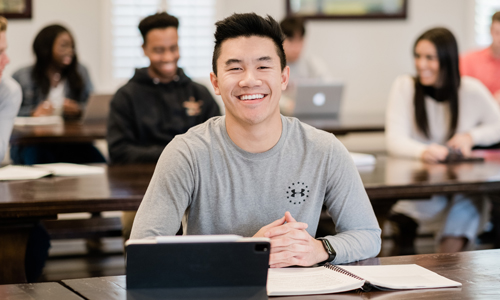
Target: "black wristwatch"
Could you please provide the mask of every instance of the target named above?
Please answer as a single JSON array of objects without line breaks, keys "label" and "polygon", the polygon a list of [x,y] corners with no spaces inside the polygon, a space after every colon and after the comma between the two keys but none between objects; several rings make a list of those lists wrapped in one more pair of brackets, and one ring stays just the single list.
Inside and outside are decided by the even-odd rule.
[{"label": "black wristwatch", "polygon": [[320,263],[321,264],[328,263],[326,262],[331,262],[335,259],[336,255],[336,251],[334,249],[331,245],[328,239],[324,238],[317,238],[317,240],[319,240],[322,242],[325,249],[329,256],[328,259]]}]

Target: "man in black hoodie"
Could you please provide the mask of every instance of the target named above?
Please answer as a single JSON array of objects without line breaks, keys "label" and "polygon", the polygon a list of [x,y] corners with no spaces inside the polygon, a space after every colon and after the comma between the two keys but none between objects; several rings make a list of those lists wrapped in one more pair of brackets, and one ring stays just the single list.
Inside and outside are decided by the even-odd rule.
[{"label": "man in black hoodie", "polygon": [[[139,26],[144,42],[142,47],[145,55],[150,59],[150,67],[137,69],[132,79],[117,91],[111,103],[108,121],[107,139],[110,159],[112,164],[147,163],[156,163],[166,145],[178,134],[185,133],[189,128],[202,123],[214,116],[220,115],[220,109],[207,88],[193,81],[185,75],[182,69],[176,66],[179,59],[178,36],[177,31],[179,23],[177,18],[166,13],[158,13],[147,17],[140,22]],[[136,212],[124,212],[122,216],[123,236],[128,239]]]},{"label": "man in black hoodie", "polygon": [[111,103],[107,139],[110,159],[112,164],[143,163],[156,163],[165,146],[173,139],[175,135],[184,133],[191,127],[202,123],[214,116],[220,115],[220,109],[207,88],[193,81],[185,75],[182,69],[176,66],[179,59],[178,36],[177,31],[179,23],[177,18],[164,12],[149,16],[142,20],[139,25],[139,29],[143,37],[144,42],[143,46],[144,54],[150,59],[150,67],[137,69],[132,79],[117,91]]}]

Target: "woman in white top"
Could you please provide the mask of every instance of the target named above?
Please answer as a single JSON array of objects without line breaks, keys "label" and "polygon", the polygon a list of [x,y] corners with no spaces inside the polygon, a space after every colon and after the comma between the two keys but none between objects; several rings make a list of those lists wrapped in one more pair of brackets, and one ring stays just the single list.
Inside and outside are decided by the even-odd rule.
[{"label": "woman in white top", "polygon": [[[473,146],[487,146],[500,141],[500,109],[489,92],[478,80],[468,77],[460,77],[458,63],[458,47],[453,34],[445,28],[434,28],[423,33],[416,41],[414,47],[414,60],[417,73],[417,77],[401,76],[395,80],[390,94],[386,117],[386,126],[387,148],[391,155],[420,159],[428,163],[438,163],[445,160],[451,150],[460,152],[465,156],[469,156]],[[393,207],[393,211],[407,215],[419,222],[430,222],[440,218],[444,219],[438,236],[439,252],[456,252],[464,249],[468,242],[473,242],[480,227],[481,215],[481,197],[460,194],[453,197],[450,202],[446,196],[435,196],[429,201],[400,201]]]},{"label": "woman in white top", "polygon": [[[37,35],[33,43],[33,51],[36,57],[36,61],[33,65],[21,68],[13,74],[13,78],[21,85],[23,98],[18,116],[29,116],[36,117],[57,115],[67,120],[79,118],[85,107],[88,98],[93,89],[87,69],[78,62],[74,38],[67,28],[57,24],[44,27]],[[15,164],[33,164],[63,162],[84,163],[105,162],[104,157],[91,143],[49,143],[48,142],[29,145],[12,145],[11,150],[11,157]]]}]

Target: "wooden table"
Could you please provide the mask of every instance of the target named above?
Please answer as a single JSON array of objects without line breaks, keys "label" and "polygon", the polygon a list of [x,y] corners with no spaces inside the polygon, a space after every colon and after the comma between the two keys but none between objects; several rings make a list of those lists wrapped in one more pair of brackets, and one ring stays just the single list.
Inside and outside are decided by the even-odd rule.
[{"label": "wooden table", "polygon": [[59,283],[53,282],[48,282],[46,283],[24,284],[0,285],[0,299],[7,300],[53,300],[57,299],[66,300],[82,300],[84,299],[66,287]]},{"label": "wooden table", "polygon": [[435,194],[474,193],[486,193],[500,191],[500,150],[474,150],[473,155],[485,158],[484,162],[445,164],[427,164],[417,160],[382,156],[377,156],[377,163],[372,167],[358,167],[365,188],[371,200],[375,203],[385,199],[411,199],[426,198]]},{"label": "wooden table", "polygon": [[[448,278],[463,283],[461,288],[450,288],[386,292],[382,291],[361,292],[355,291],[337,294],[282,297],[269,297],[269,299],[282,299],[295,300],[310,299],[314,300],[333,299],[436,299],[498,299],[500,295],[499,283],[500,279],[500,249],[465,252],[452,254],[431,254],[367,259],[353,264],[358,265],[382,265],[405,264],[417,264]],[[89,300],[105,299],[114,300],[122,300],[127,299],[125,276],[114,276],[109,277],[63,280],[61,285],[53,283],[0,285],[0,299],[33,299],[37,300],[54,299],[84,299],[80,295]]]},{"label": "wooden table", "polygon": [[[87,143],[99,139],[105,139],[107,130],[106,123],[82,124],[78,121],[67,121],[62,124],[56,125],[20,126],[14,126],[11,137],[10,143],[14,145],[23,145],[39,143]],[[384,131],[384,120],[383,116],[377,115],[347,115],[337,120],[308,120],[311,125],[337,135],[342,135],[354,132],[380,132]]]},{"label": "wooden table", "polygon": [[385,129],[385,119],[384,115],[374,114],[344,114],[338,119],[302,119],[301,121],[319,129],[338,135],[344,135],[350,133],[373,132],[383,132]]},{"label": "wooden table", "polygon": [[[462,283],[462,287],[458,288],[429,289],[423,290],[395,291],[388,292],[380,291],[361,292],[355,291],[337,294],[282,297],[269,297],[269,299],[286,299],[290,300],[317,299],[416,299],[500,299],[500,250],[496,249],[447,254],[431,254],[377,258],[373,258],[358,262],[352,265],[383,265],[406,264],[417,264],[448,278]],[[92,300],[102,299],[119,300],[127,299],[125,276],[114,276],[110,277],[64,280],[63,283],[87,299]]]},{"label": "wooden table", "polygon": [[14,126],[10,139],[10,143],[14,145],[23,145],[41,143],[87,143],[99,139],[105,139],[107,130],[106,123],[82,124],[78,121],[67,121],[62,124],[56,125],[21,126]]},{"label": "wooden table", "polygon": [[35,180],[0,182],[0,283],[13,283],[26,282],[24,271],[24,260],[26,245],[30,231],[37,222],[44,219],[56,219],[58,213],[87,212],[96,212],[122,210],[136,210],[140,203],[147,188],[155,165],[129,165],[106,168],[106,174],[70,177],[51,177]]},{"label": "wooden table", "polygon": [[[20,218],[34,218],[55,216],[59,213],[82,212],[97,212],[117,210],[136,210],[139,205],[146,190],[154,170],[154,165],[117,165],[108,167],[103,165],[106,170],[106,174],[68,177],[50,177],[34,180],[0,182],[0,221],[14,221]],[[403,198],[407,199],[425,198],[437,193],[443,194],[460,192],[467,193],[486,193],[500,191],[500,151],[482,151],[487,159],[484,163],[466,163],[447,165],[429,165],[415,160],[395,158],[382,156],[378,157],[376,165],[358,168],[366,190],[374,205]]]},{"label": "wooden table", "polygon": [[[108,166],[106,174],[75,177],[53,177],[30,181],[0,182],[0,265],[0,283],[24,282],[24,251],[30,226],[42,219],[55,218],[58,213],[82,212],[95,212],[121,210],[137,210],[147,188],[154,169],[153,165]],[[452,165],[429,165],[414,160],[380,157],[374,166],[359,169],[364,185],[378,216],[384,216],[393,204],[399,199],[416,199],[429,197],[434,194],[471,193],[498,193],[500,189],[500,152],[482,152],[488,159],[483,163],[467,163]]]},{"label": "wooden table", "polygon": [[[390,209],[399,199],[428,199],[434,194],[449,195],[458,193],[475,194],[500,194],[500,150],[475,150],[473,155],[484,157],[486,162],[447,164],[427,164],[417,160],[389,157],[377,157],[377,163],[371,168],[358,168],[364,185],[380,224],[383,224]],[[490,197],[496,206],[500,205],[497,198]]]},{"label": "wooden table", "polygon": [[102,165],[106,170],[105,174],[81,176],[61,177],[48,177],[35,180],[0,182],[0,221],[13,221],[23,218],[42,218],[55,216],[59,213],[84,212],[97,212],[119,210],[136,210],[141,202],[154,170],[155,165],[129,165],[109,167]]}]

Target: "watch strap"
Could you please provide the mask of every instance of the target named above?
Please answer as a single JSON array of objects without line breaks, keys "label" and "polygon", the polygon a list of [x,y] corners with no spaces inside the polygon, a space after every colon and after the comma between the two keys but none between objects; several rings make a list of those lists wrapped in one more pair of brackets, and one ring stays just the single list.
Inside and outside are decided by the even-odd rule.
[{"label": "watch strap", "polygon": [[324,238],[319,238],[316,240],[320,240],[322,243],[324,248],[329,256],[326,261],[321,262],[321,264],[323,264],[327,262],[331,262],[335,259],[336,255],[336,252],[332,246],[328,239]]}]

